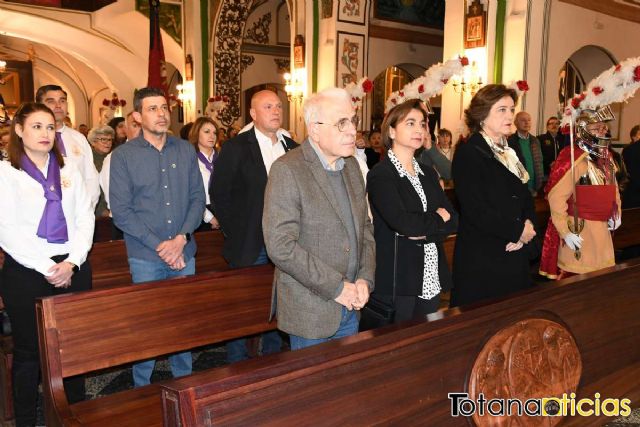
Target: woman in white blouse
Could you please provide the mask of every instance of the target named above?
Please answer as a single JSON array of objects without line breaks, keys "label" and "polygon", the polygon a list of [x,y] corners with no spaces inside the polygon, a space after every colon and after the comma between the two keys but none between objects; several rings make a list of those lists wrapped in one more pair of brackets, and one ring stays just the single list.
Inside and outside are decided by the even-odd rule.
[{"label": "woman in white blouse", "polygon": [[[0,163],[0,245],[6,254],[2,274],[2,287],[0,291],[11,322],[14,345],[13,372],[13,396],[16,425],[34,425],[36,421],[36,403],[39,378],[39,363],[35,308],[35,298],[91,289],[91,269],[86,259],[91,246],[94,228],[94,217],[91,201],[80,174],[72,165],[65,165],[64,160],[54,143],[55,123],[53,112],[42,103],[24,103],[17,111],[13,122],[8,150],[8,161]],[[69,402],[84,400],[84,377],[74,377],[64,382]]]},{"label": "woman in white blouse", "polygon": [[198,158],[198,163],[202,177],[206,198],[206,205],[203,216],[203,222],[197,231],[202,231],[210,229],[218,229],[220,226],[218,221],[213,214],[213,207],[210,200],[209,189],[211,182],[214,165],[218,155],[216,150],[218,129],[214,121],[208,117],[199,117],[194,123],[189,133],[189,142],[193,145],[196,150]]}]

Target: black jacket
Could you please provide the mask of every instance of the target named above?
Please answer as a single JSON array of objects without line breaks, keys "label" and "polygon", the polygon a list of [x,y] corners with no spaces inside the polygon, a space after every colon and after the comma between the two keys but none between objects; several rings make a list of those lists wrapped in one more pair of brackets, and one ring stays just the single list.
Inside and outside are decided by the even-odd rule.
[{"label": "black jacket", "polygon": [[[401,177],[387,155],[367,175],[367,189],[373,218],[376,247],[376,282],[375,294],[392,295],[394,255],[394,236],[396,232],[404,236],[426,236],[426,240],[421,242],[410,240],[406,237],[400,237],[397,258],[396,295],[417,296],[422,294],[424,262],[424,244],[434,242],[438,249],[438,267],[440,284],[443,290],[451,289],[451,276],[445,256],[442,243],[447,236],[455,232],[458,221],[458,216],[442,189],[436,171],[429,167],[420,165],[424,175],[419,176],[427,201],[427,212],[423,212],[421,200],[407,177]],[[440,207],[445,208],[452,216],[446,224],[436,211]]]},{"label": "black jacket", "polygon": [[457,199],[460,204],[460,221],[454,255],[453,276],[454,286],[451,297],[451,306],[470,303],[478,300],[505,295],[509,293],[529,286],[531,282],[529,271],[529,250],[528,245],[517,251],[506,252],[505,247],[510,242],[518,242],[527,219],[536,224],[533,200],[527,186],[495,158],[489,146],[480,134],[474,133],[468,141],[457,148],[452,165],[452,172]]},{"label": "black jacket", "polygon": [[[254,127],[248,131],[240,134],[224,143],[214,168],[212,180],[209,191],[215,215],[219,222],[225,237],[222,256],[234,267],[252,266],[264,245],[262,226],[262,217],[267,175]],[[285,152],[298,146],[293,140],[285,136]]]},{"label": "black jacket", "polygon": [[557,133],[555,138],[548,132],[544,134],[542,134],[537,137],[541,145],[541,149],[543,157],[544,175],[549,176],[551,164],[557,157],[557,156],[564,147],[568,145],[565,140],[565,136],[560,132]]}]

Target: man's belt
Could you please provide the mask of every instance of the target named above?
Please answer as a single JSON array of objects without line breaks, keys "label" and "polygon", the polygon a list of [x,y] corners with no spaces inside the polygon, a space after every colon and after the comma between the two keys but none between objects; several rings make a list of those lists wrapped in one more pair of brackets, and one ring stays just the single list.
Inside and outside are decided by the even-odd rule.
[{"label": "man's belt", "polygon": [[[578,217],[588,220],[595,221],[606,221],[617,213],[616,189],[616,185],[576,185],[577,203]],[[573,194],[567,202],[568,204],[568,215],[573,216]]]}]

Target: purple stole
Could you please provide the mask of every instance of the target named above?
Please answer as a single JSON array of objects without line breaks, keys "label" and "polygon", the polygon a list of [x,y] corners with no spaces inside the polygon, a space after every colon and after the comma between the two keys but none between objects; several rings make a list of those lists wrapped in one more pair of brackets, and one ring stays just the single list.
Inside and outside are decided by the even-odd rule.
[{"label": "purple stole", "polygon": [[48,243],[66,243],[68,240],[68,234],[67,225],[62,206],[62,197],[60,171],[60,167],[54,154],[49,153],[49,163],[46,178],[29,157],[23,154],[21,160],[21,166],[22,170],[35,180],[42,185],[46,202],[43,214],[40,221],[37,232],[37,237],[46,238]]},{"label": "purple stole", "polygon": [[63,157],[67,157],[66,151],[64,143],[62,139],[61,132],[56,131],[55,134],[55,144],[58,149]]},{"label": "purple stole", "polygon": [[213,174],[213,170],[214,164],[217,158],[218,154],[215,150],[214,150],[211,163],[207,158],[202,152],[198,151],[197,154],[199,161],[203,163],[206,168],[210,173],[209,181],[208,185],[210,186]]}]

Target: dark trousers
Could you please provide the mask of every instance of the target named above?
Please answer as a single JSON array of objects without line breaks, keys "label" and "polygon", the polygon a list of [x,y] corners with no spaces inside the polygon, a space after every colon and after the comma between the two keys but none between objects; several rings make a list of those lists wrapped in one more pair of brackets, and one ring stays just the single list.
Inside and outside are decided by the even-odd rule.
[{"label": "dark trousers", "polygon": [[[12,376],[13,386],[13,400],[16,426],[31,426],[36,424],[36,414],[37,394],[40,372],[38,341],[35,308],[35,298],[91,289],[91,268],[88,262],[84,263],[78,272],[73,275],[71,287],[65,288],[56,288],[47,282],[42,274],[19,264],[7,254],[2,272],[2,286],[0,290],[12,327],[12,334],[14,345]],[[77,376],[65,379],[64,384],[68,400],[71,404],[85,399],[84,376]],[[66,255],[54,257],[54,261],[59,262],[66,259]]]},{"label": "dark trousers", "polygon": [[[416,296],[396,296],[395,301],[395,322],[399,322],[409,320],[416,318],[423,318],[427,315],[438,311],[440,303],[440,294],[439,294],[429,300],[425,300]],[[392,299],[392,295],[378,295],[377,298],[390,305]]]}]

